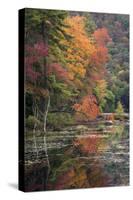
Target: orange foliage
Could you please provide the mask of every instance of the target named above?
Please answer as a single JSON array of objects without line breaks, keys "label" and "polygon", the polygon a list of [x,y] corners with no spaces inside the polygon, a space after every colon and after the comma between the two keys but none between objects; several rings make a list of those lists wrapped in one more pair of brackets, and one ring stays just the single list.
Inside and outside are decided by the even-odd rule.
[{"label": "orange foliage", "polygon": [[108,54],[108,50],[106,46],[109,41],[110,43],[111,39],[106,28],[101,28],[96,30],[93,35],[95,43],[95,51],[93,51],[90,57],[89,64],[91,68],[91,75],[90,73],[91,80],[95,81],[95,78],[93,80],[93,76],[94,78],[95,76],[97,80],[103,78],[106,72],[105,65],[109,58]]},{"label": "orange foliage", "polygon": [[100,139],[102,139],[96,136],[98,135],[93,135],[93,136],[85,138],[80,138],[75,140],[74,142],[74,146],[78,146],[81,151],[81,152],[86,153],[96,153],[98,152],[98,148],[100,143]]},{"label": "orange foliage", "polygon": [[65,29],[65,32],[73,37],[72,40],[68,41],[69,40],[61,40],[61,44],[63,44],[67,46],[68,47],[66,51],[63,53],[65,53],[65,57],[67,62],[67,66],[72,78],[74,79],[74,78],[78,76],[78,77],[82,78],[84,77],[86,72],[86,68],[88,65],[90,55],[94,52],[95,52],[95,47],[93,43],[90,38],[88,38],[87,34],[86,34],[84,26],[85,26],[84,21],[84,17],[79,16],[75,16],[73,17],[67,17],[69,18],[65,19],[65,23],[69,26]]},{"label": "orange foliage", "polygon": [[102,46],[98,46],[91,56],[90,60],[90,64],[94,66],[94,68],[97,68],[102,67],[102,70],[106,70],[104,68],[105,63],[108,61],[108,49],[106,47]]},{"label": "orange foliage", "polygon": [[96,118],[99,113],[99,109],[97,103],[96,97],[93,95],[89,95],[85,96],[82,100],[80,104],[74,104],[73,107],[75,110],[76,112],[77,110],[76,117],[78,121],[83,120],[92,120]]},{"label": "orange foliage", "polygon": [[85,30],[85,17],[81,16],[74,16],[70,17],[67,17],[64,22],[67,26],[64,30],[67,34],[72,36],[72,40],[69,40],[63,39],[59,42],[68,48],[64,51],[65,58],[67,63],[66,67],[70,75],[69,76],[78,88],[77,81],[80,89],[82,87],[82,83],[81,78],[82,80],[85,76],[89,77],[88,82],[89,80],[89,85],[94,84],[95,80],[100,80],[104,76],[106,71],[104,66],[105,64],[108,60],[108,49],[106,48],[106,44],[111,40],[109,36],[108,32],[106,28],[97,29],[92,36],[88,37],[88,36]]},{"label": "orange foliage", "polygon": [[100,28],[102,29],[98,29],[94,32],[93,36],[95,40],[96,44],[96,48],[97,47],[95,52],[92,54],[91,61],[95,66],[100,66],[105,64],[108,60],[108,51],[107,46],[106,48],[107,43],[111,41],[111,39],[108,33],[108,30],[105,28]]}]

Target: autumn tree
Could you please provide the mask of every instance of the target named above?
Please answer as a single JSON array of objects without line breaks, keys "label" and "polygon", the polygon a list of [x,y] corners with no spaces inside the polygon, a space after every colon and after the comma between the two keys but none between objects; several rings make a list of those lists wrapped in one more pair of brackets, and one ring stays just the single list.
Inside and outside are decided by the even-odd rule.
[{"label": "autumn tree", "polygon": [[120,101],[119,101],[117,105],[116,112],[116,113],[120,115],[124,113],[124,109]]},{"label": "autumn tree", "polygon": [[70,74],[71,79],[75,82],[77,88],[79,83],[79,86],[82,86],[82,82],[81,80],[85,77],[86,71],[87,66],[88,68],[89,56],[95,51],[95,47],[92,42],[89,38],[85,30],[85,21],[84,23],[85,18],[80,16],[75,16],[71,17],[67,17],[65,20],[65,22],[68,27],[63,30],[68,34],[72,36],[72,39],[70,40],[61,40],[61,42],[60,43],[68,47],[66,48],[68,49],[64,50],[64,54],[66,59],[67,64],[67,68]]},{"label": "autumn tree", "polygon": [[90,95],[83,97],[83,98],[80,103],[78,103],[74,104],[73,109],[75,109],[76,113],[77,111],[76,115],[76,119],[80,121],[84,120],[86,121],[95,119],[99,113],[99,110],[96,98],[94,95]]},{"label": "autumn tree", "polygon": [[105,65],[107,62],[109,58],[108,50],[107,45],[111,40],[111,39],[108,33],[107,29],[103,28],[102,29],[98,29],[94,31],[93,36],[94,43],[95,47],[95,51],[93,51],[90,58],[89,65],[87,72],[87,76],[91,77],[90,78],[89,84],[92,84],[92,82],[94,87],[95,85],[95,81],[102,80],[105,76],[107,72],[106,69]]},{"label": "autumn tree", "polygon": [[95,31],[93,34],[95,40],[97,45],[100,46],[106,46],[109,41],[110,43],[111,39],[109,35],[108,30],[105,28],[100,28],[96,30]]}]

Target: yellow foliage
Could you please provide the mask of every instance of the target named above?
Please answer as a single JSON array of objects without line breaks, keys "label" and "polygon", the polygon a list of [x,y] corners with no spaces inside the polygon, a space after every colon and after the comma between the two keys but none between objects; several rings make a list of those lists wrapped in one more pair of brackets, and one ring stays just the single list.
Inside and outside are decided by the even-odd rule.
[{"label": "yellow foliage", "polygon": [[98,96],[100,102],[106,95],[107,83],[105,80],[97,80],[96,85],[96,86],[98,89]]},{"label": "yellow foliage", "polygon": [[67,66],[69,73],[72,74],[73,78],[75,78],[75,76],[79,76],[80,78],[84,78],[86,73],[86,69],[88,66],[89,61],[89,57],[95,52],[95,46],[93,42],[92,43],[92,39],[88,38],[88,36],[85,30],[85,24],[84,19],[86,18],[79,16],[74,16],[72,17],[67,17],[64,22],[68,27],[64,29],[65,33],[74,37],[70,40],[61,40],[60,43],[66,45],[68,48],[64,52],[67,63],[68,63]]}]

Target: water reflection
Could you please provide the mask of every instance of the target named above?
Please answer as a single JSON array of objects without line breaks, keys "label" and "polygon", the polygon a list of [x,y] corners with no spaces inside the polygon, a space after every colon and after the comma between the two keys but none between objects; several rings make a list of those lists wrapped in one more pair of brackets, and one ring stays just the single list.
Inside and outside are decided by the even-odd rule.
[{"label": "water reflection", "polygon": [[[66,139],[66,143],[68,143],[68,149],[64,147],[63,155],[59,154],[56,152],[58,156],[56,157],[60,164],[56,166],[51,174],[49,181],[49,189],[55,189],[76,188],[99,187],[107,186],[111,186],[128,185],[129,183],[129,154],[128,156],[129,149],[128,126],[124,124],[116,124],[109,127],[103,127],[102,130],[97,128],[94,132],[94,127],[89,131],[87,131],[82,134],[77,135],[70,141]],[[54,166],[54,160],[51,156],[51,162],[53,162],[53,168]]]}]

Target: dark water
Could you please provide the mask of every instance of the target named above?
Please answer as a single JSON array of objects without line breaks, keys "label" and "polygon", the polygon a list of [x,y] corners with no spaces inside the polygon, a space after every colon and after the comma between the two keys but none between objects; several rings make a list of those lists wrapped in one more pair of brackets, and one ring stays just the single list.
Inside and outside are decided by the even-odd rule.
[{"label": "dark water", "polygon": [[[26,163],[31,163],[32,169],[33,170],[26,168],[29,179],[26,179],[27,185],[28,190],[46,190],[80,188],[100,187],[109,186],[114,186],[129,185],[129,129],[128,122],[116,122],[112,125],[106,125],[102,123],[87,125],[82,125],[67,127],[61,131],[49,131],[47,137],[47,141],[48,157],[50,164],[50,170],[48,171],[47,162],[44,144],[42,136],[36,136],[37,142],[38,158],[36,152],[35,144],[32,137],[27,138],[25,142],[25,155]],[[32,178],[30,181],[30,175]]]}]

